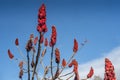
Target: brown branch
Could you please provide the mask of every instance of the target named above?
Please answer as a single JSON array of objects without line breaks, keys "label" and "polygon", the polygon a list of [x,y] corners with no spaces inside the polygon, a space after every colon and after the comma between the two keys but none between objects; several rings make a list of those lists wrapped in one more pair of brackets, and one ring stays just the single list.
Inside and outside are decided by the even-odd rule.
[{"label": "brown branch", "polygon": [[44,75],[42,80],[44,80],[47,74],[48,74],[49,68],[47,65],[44,70]]},{"label": "brown branch", "polygon": [[[45,69],[45,67],[43,61],[46,51],[46,47],[45,47],[40,57],[40,63],[39,65],[38,63],[38,65],[37,72],[39,70],[40,66],[40,64],[41,64],[41,65],[44,71]],[[43,54],[43,52],[44,52],[44,53]]]},{"label": "brown branch", "polygon": [[29,60],[30,62],[29,56],[29,52],[27,50],[27,57],[28,63],[27,61],[28,66],[27,64],[28,70],[28,80],[30,80],[30,69]]},{"label": "brown branch", "polygon": [[59,74],[59,63],[57,63],[57,69],[53,79],[54,80],[57,78],[58,78]]},{"label": "brown branch", "polygon": [[34,77],[36,70],[39,59],[41,48],[40,42],[42,35],[42,33],[40,33],[40,37],[38,43],[38,50],[35,63],[34,70],[33,68],[32,80],[34,80]]},{"label": "brown branch", "polygon": [[74,76],[74,74],[72,75],[65,80],[68,80]]},{"label": "brown branch", "polygon": [[64,75],[58,77],[63,77],[73,73],[73,72],[74,71],[70,72]]},{"label": "brown branch", "polygon": [[50,62],[51,68],[51,72],[52,80],[53,80],[53,64],[52,66],[53,60],[53,54],[54,46],[52,46],[51,57],[51,64]]}]

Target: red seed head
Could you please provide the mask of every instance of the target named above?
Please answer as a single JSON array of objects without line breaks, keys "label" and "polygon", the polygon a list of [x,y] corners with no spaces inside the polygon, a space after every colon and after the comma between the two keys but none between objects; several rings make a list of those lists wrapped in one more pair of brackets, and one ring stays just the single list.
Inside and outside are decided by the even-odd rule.
[{"label": "red seed head", "polygon": [[78,73],[78,63],[74,58],[72,61],[68,66],[70,67],[74,66],[74,70],[73,68],[74,73]]},{"label": "red seed head", "polygon": [[32,47],[33,49],[33,43],[31,39],[29,40],[28,41],[26,47],[26,51],[29,51],[27,52],[31,51]]},{"label": "red seed head", "polygon": [[48,46],[48,40],[49,39],[45,38],[45,42],[44,45],[47,46]]},{"label": "red seed head", "polygon": [[57,47],[55,51],[56,63],[60,63],[60,53],[58,48]]},{"label": "red seed head", "polygon": [[75,54],[78,50],[78,43],[76,39],[74,39],[74,42],[73,51]]},{"label": "red seed head", "polygon": [[87,76],[87,78],[91,78],[93,76],[94,72],[93,68],[91,66],[91,68]]},{"label": "red seed head", "polygon": [[15,43],[16,47],[17,46],[19,45],[19,41],[18,38],[16,38]]},{"label": "red seed head", "polygon": [[41,4],[43,5],[39,8],[38,17],[38,23],[37,30],[39,33],[42,32],[47,32],[48,28],[47,30],[46,21],[46,8],[44,4]]},{"label": "red seed head", "polygon": [[34,41],[34,45],[36,45],[38,41],[38,37],[35,37]]},{"label": "red seed head", "polygon": [[21,70],[23,67],[23,61],[20,61],[19,66]]},{"label": "red seed head", "polygon": [[42,34],[40,41],[40,43],[43,43],[44,39],[44,36]]},{"label": "red seed head", "polygon": [[50,44],[51,47],[55,45],[56,43],[57,36],[56,27],[54,26],[52,26],[52,31]]},{"label": "red seed head", "polygon": [[105,58],[105,71],[104,80],[116,80],[116,78],[114,70],[114,66],[113,66],[111,61],[107,58]]},{"label": "red seed head", "polygon": [[62,62],[62,66],[65,67],[66,65],[67,64],[65,59],[63,59]]},{"label": "red seed head", "polygon": [[42,28],[39,24],[37,27],[37,30],[38,32],[42,32]]},{"label": "red seed head", "polygon": [[46,25],[45,23],[42,27],[42,31],[45,32],[49,31],[48,30]]},{"label": "red seed head", "polygon": [[13,60],[14,56],[11,52],[9,48],[8,50],[8,55],[11,60],[12,58]]},{"label": "red seed head", "polygon": [[23,69],[21,69],[19,73],[19,78],[22,78],[23,74]]}]

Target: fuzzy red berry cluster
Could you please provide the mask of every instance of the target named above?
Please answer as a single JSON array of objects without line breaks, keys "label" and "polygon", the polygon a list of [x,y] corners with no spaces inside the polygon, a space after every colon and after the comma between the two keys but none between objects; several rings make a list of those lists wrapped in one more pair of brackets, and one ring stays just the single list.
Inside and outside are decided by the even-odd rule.
[{"label": "fuzzy red berry cluster", "polygon": [[114,66],[113,66],[111,61],[107,58],[105,58],[105,71],[104,80],[116,80],[115,74],[114,71]]},{"label": "fuzzy red berry cluster", "polygon": [[73,71],[75,74],[74,80],[80,80],[78,70],[78,63],[74,58],[72,61],[68,66],[71,67],[74,65]]},{"label": "fuzzy red berry cluster", "polygon": [[56,41],[57,37],[56,39],[57,35],[56,27],[54,26],[52,26],[52,31],[50,44],[51,47],[55,45],[56,43]]},{"label": "fuzzy red berry cluster", "polygon": [[87,76],[87,79],[92,77],[94,73],[94,68],[93,70],[92,66]]},{"label": "fuzzy red berry cluster", "polygon": [[37,31],[40,32],[47,32],[46,19],[46,8],[44,4],[43,3],[39,10],[38,15],[38,22]]}]

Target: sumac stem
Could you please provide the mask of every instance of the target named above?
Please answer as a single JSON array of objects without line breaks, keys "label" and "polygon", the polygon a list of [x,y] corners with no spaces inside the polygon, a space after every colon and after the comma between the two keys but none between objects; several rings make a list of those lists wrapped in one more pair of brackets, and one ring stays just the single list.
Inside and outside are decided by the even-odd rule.
[{"label": "sumac stem", "polygon": [[40,32],[40,37],[38,43],[38,50],[35,63],[34,70],[33,68],[32,80],[34,80],[34,74],[35,76],[37,66],[39,59],[41,48],[40,42],[42,35]]},{"label": "sumac stem", "polygon": [[29,56],[29,52],[27,50],[27,56],[28,64],[27,62],[28,66],[28,80],[30,80],[30,64],[29,66],[30,62],[29,64],[30,61]]},{"label": "sumac stem", "polygon": [[52,66],[53,60],[53,54],[54,46],[52,46],[51,57],[51,64],[50,62],[51,68],[51,72],[52,80],[53,80],[53,64]]}]

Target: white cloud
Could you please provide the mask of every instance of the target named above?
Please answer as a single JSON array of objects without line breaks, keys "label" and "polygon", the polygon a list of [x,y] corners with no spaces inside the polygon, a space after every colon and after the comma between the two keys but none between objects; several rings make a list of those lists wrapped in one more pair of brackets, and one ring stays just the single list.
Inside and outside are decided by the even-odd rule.
[{"label": "white cloud", "polygon": [[[100,77],[104,78],[104,63],[105,65],[104,60],[105,58],[109,58],[114,66],[115,67],[115,71],[117,79],[118,80],[120,80],[120,47],[118,47],[114,49],[107,53],[107,55],[105,55],[102,57],[101,58],[90,61],[84,64],[79,65],[79,71],[80,77],[81,79],[86,78],[86,76],[88,73],[91,66],[94,68],[94,75],[100,76]],[[69,69],[64,72],[68,71],[67,72],[72,71]],[[93,78],[92,78],[88,80],[93,80]]]}]

